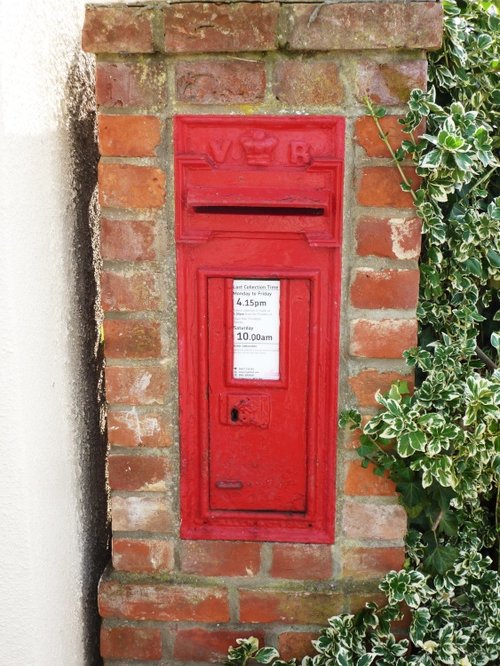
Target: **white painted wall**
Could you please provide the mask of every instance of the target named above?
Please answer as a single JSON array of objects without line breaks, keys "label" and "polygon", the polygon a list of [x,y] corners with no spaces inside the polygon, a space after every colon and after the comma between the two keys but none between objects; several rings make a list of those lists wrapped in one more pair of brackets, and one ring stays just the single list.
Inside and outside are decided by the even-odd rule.
[{"label": "white painted wall", "polygon": [[80,41],[84,0],[0,0],[1,132],[0,273],[0,664],[7,666],[80,666],[84,663],[82,617],[83,536],[79,500],[81,473],[78,450],[82,425],[75,408],[75,384],[81,381],[79,363],[72,353],[72,331],[76,313],[71,294],[73,290],[71,220],[74,213],[70,177],[70,147],[64,95],[67,75]]}]

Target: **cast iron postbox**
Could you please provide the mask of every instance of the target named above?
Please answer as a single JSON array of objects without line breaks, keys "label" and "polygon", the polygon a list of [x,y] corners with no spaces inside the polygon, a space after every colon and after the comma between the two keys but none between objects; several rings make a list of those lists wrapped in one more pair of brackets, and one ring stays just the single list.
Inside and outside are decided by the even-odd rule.
[{"label": "cast iron postbox", "polygon": [[330,116],[287,117],[179,116],[174,119],[178,300],[179,374],[181,441],[181,533],[184,538],[292,541],[328,543],[333,540],[334,474],[340,280],[340,248],[344,143],[344,119]]}]

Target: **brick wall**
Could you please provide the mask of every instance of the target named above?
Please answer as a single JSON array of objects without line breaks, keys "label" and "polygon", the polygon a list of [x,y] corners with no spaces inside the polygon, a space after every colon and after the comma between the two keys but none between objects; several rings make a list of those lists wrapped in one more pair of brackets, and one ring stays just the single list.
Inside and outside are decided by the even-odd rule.
[{"label": "brick wall", "polygon": [[392,482],[360,467],[355,450],[357,434],[339,433],[337,458],[336,539],[333,545],[183,540],[179,539],[176,344],[173,221],[172,115],[180,113],[276,114],[302,112],[345,116],[347,121],[344,205],[343,290],[341,321],[340,406],[357,405],[367,419],[375,409],[374,394],[402,376],[411,380],[401,352],[415,343],[420,229],[408,195],[400,190],[398,176],[362,104],[365,95],[390,109],[382,124],[396,145],[400,135],[397,122],[411,88],[426,84],[425,50],[439,47],[441,36],[441,7],[431,2],[360,2],[327,4],[281,2],[171,3],[155,2],[88,6],[83,34],[84,49],[97,54],[97,100],[99,108],[102,303],[105,313],[106,387],[108,404],[109,477],[113,531],[113,561],[101,580],[102,655],[113,664],[219,662],[235,637],[255,634],[280,648],[284,657],[304,655],[311,639],[330,614],[359,609],[368,598],[376,598],[376,581],[385,571],[402,565],[405,513],[397,503]]}]

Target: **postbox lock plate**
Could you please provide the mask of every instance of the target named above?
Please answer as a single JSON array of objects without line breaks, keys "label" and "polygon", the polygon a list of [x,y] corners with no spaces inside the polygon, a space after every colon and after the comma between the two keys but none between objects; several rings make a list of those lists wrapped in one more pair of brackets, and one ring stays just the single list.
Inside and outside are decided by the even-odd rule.
[{"label": "postbox lock plate", "polygon": [[222,424],[237,426],[254,426],[264,429],[269,427],[270,415],[270,402],[269,395],[263,394],[255,394],[249,395],[238,393],[220,394],[220,419]]}]

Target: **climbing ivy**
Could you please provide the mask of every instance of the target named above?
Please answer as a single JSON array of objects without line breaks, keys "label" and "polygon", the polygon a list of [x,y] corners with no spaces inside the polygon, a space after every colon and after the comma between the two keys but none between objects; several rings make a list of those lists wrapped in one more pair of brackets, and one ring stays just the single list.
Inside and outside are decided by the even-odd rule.
[{"label": "climbing ivy", "polygon": [[[313,644],[317,655],[302,659],[302,666],[437,665],[479,666],[495,662],[500,658],[500,580],[497,561],[499,516],[498,485],[500,469],[500,371],[496,369],[500,347],[498,299],[500,280],[500,207],[498,169],[500,94],[498,89],[500,20],[495,2],[487,0],[444,0],[444,43],[441,50],[429,56],[429,91],[413,90],[402,125],[407,138],[391,156],[401,176],[403,190],[410,192],[423,227],[420,300],[417,313],[420,324],[419,347],[405,352],[406,362],[416,370],[417,386],[412,395],[404,382],[395,383],[387,395],[377,395],[381,410],[363,427],[359,452],[365,465],[375,463],[377,474],[388,474],[393,480],[409,519],[404,570],[387,574],[378,587],[388,600],[384,607],[369,602],[360,613],[334,616]],[[274,648],[260,648],[257,639],[240,639],[229,651],[227,663],[242,666],[250,662],[286,666],[296,665],[296,660],[283,661]],[[397,639],[393,624],[402,618],[404,606],[412,611],[408,638]],[[400,164],[412,161],[422,182],[413,190]],[[366,103],[385,145],[390,148],[380,122],[386,111]],[[341,416],[341,426],[361,427],[361,415],[350,409]],[[426,130],[418,137],[416,131],[424,120]]]}]

